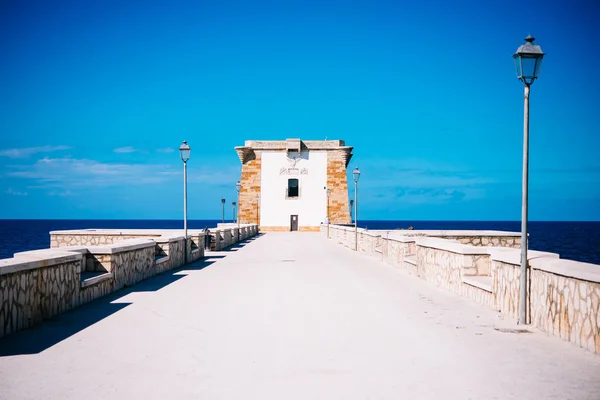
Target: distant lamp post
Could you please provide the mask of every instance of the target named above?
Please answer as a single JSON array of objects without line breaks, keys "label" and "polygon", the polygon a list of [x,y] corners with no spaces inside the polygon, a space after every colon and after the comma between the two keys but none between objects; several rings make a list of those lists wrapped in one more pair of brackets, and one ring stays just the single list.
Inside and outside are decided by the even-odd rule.
[{"label": "distant lamp post", "polygon": [[239,180],[236,184],[237,196],[237,202],[238,206],[236,215],[236,219],[238,227],[238,240],[239,242],[240,232],[240,228],[239,211],[240,205],[239,198],[241,186],[241,184]]},{"label": "distant lamp post", "polygon": [[236,211],[235,213],[236,202],[232,202],[232,223],[235,223]]},{"label": "distant lamp post", "polygon": [[190,157],[191,148],[190,147],[185,139],[179,149],[181,158],[183,162],[184,166],[184,236],[186,245],[185,258],[185,263],[187,263],[187,162]]},{"label": "distant lamp post", "polygon": [[221,200],[222,206],[222,223],[224,223],[224,208],[226,200],[227,199],[222,198]]},{"label": "distant lamp post", "polygon": [[259,220],[259,196],[257,193],[255,197],[256,201],[256,221],[258,227],[260,225]]},{"label": "distant lamp post", "polygon": [[354,204],[354,200],[352,198],[349,202],[350,207],[348,208],[350,208],[350,212],[351,222],[353,221],[353,211],[352,209]]},{"label": "distant lamp post", "polygon": [[358,239],[357,230],[357,223],[358,215],[357,211],[358,197],[358,183],[361,174],[358,168],[357,166],[353,172],[353,176],[355,189],[354,212],[354,216],[355,238],[355,251],[359,250],[358,249],[358,242],[357,237]]},{"label": "distant lamp post", "polygon": [[521,258],[520,275],[520,294],[519,317],[519,324],[527,324],[527,319],[526,302],[527,296],[527,253],[528,243],[527,239],[528,227],[528,168],[529,146],[529,101],[530,87],[534,80],[538,78],[544,54],[540,46],[532,43],[536,39],[529,34],[525,39],[526,43],[520,46],[517,51],[513,56],[516,68],[517,78],[524,83],[524,134],[523,157],[522,196]]},{"label": "distant lamp post", "polygon": [[327,202],[327,236],[329,239],[330,225],[330,200],[331,190],[329,189],[326,190]]}]

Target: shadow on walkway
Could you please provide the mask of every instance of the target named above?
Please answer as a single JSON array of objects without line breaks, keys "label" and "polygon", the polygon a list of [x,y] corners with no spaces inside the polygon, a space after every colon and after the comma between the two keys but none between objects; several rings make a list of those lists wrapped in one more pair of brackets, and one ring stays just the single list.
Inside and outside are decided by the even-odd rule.
[{"label": "shadow on walkway", "polygon": [[[135,292],[155,292],[185,277],[181,272],[190,271],[200,271],[226,256],[214,254],[207,252],[204,258],[189,264],[163,273],[147,279],[137,284],[110,294],[44,321],[41,325],[28,329],[10,334],[0,339],[0,357],[39,353],[132,304],[128,302],[116,302],[121,298]],[[256,236],[238,244],[240,249],[259,236]],[[226,252],[232,250],[230,248],[222,251]]]}]

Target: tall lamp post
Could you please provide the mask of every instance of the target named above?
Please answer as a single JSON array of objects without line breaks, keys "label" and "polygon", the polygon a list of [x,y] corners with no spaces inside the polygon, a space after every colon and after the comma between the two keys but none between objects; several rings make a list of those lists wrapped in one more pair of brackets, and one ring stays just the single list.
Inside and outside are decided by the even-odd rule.
[{"label": "tall lamp post", "polygon": [[355,193],[354,206],[355,207],[354,214],[355,239],[355,251],[359,250],[358,249],[358,242],[357,237],[358,239],[357,230],[357,223],[358,215],[357,211],[358,197],[358,182],[360,178],[360,174],[361,174],[358,168],[357,166],[353,172],[353,176],[355,189]]},{"label": "tall lamp post", "polygon": [[523,157],[522,194],[521,260],[520,271],[520,293],[519,316],[519,324],[527,324],[527,252],[528,244],[527,240],[528,226],[528,185],[529,141],[529,101],[530,87],[536,78],[538,78],[544,54],[540,46],[532,43],[536,39],[529,34],[525,39],[526,43],[520,46],[517,51],[513,56],[516,69],[517,77],[524,85],[524,134]]},{"label": "tall lamp post", "polygon": [[227,199],[222,198],[221,200],[222,206],[222,223],[224,223],[224,208],[226,200]]},{"label": "tall lamp post", "polygon": [[181,158],[183,162],[184,166],[184,235],[186,247],[185,253],[185,263],[187,263],[187,162],[190,157],[191,148],[190,147],[185,139],[179,149]]},{"label": "tall lamp post", "polygon": [[330,200],[331,190],[329,189],[326,190],[327,202],[327,236],[329,239],[330,225],[330,211],[329,213],[330,207]]}]

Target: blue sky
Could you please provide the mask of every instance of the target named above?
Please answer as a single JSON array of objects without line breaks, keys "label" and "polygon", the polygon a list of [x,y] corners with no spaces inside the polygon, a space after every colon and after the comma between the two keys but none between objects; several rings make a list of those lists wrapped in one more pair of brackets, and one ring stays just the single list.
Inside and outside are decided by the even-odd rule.
[{"label": "blue sky", "polygon": [[233,202],[241,165],[233,148],[250,139],[342,139],[355,148],[349,171],[358,165],[362,172],[360,184],[360,216],[365,219],[520,220],[523,117],[523,86],[515,77],[512,55],[530,32],[546,53],[540,79],[533,84],[531,97],[530,212],[531,220],[600,220],[600,123],[598,119],[600,75],[596,73],[600,52],[598,7],[590,1],[310,1],[234,2],[12,1],[3,0],[0,11],[0,218],[55,218],[176,219],[182,216],[182,165],[176,148],[186,138],[193,149],[189,166],[189,219],[220,218],[221,197]]}]

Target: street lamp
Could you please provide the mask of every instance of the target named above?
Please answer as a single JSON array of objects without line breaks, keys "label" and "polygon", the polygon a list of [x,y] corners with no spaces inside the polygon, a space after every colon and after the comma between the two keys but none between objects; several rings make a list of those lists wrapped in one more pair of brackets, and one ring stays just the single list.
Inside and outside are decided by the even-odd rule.
[{"label": "street lamp", "polygon": [[224,223],[224,206],[226,201],[227,200],[223,198],[221,199],[222,207],[222,223]]},{"label": "street lamp", "polygon": [[331,190],[329,189],[326,190],[327,202],[327,236],[329,239],[330,223],[330,211],[329,213],[330,207],[330,200]]},{"label": "street lamp", "polygon": [[355,197],[354,204],[355,208],[354,213],[355,238],[355,251],[358,251],[357,228],[357,219],[358,215],[357,210],[358,199],[357,195],[358,191],[358,182],[360,178],[360,174],[361,174],[358,168],[357,166],[353,172],[353,176],[355,188]]},{"label": "street lamp", "polygon": [[529,146],[529,102],[530,86],[539,75],[542,60],[545,54],[539,45],[533,45],[535,38],[529,35],[525,39],[526,43],[520,46],[517,51],[513,56],[517,73],[517,77],[524,85],[524,134],[523,157],[522,198],[521,256],[520,275],[520,293],[519,316],[519,324],[527,324],[527,319],[526,305],[527,289],[527,251],[528,245],[527,241],[528,219],[528,168]]},{"label": "street lamp", "polygon": [[255,197],[256,201],[256,212],[257,226],[259,226],[259,196],[257,193]]},{"label": "street lamp", "polygon": [[240,229],[239,210],[240,206],[239,197],[241,186],[241,184],[239,180],[236,184],[237,196],[237,201],[238,205],[236,217],[238,228],[238,241],[239,243],[240,233]]},{"label": "street lamp", "polygon": [[235,220],[235,214],[236,214],[235,212],[236,202],[232,202],[232,221],[233,223],[237,222]]},{"label": "street lamp", "polygon": [[184,232],[185,244],[186,250],[184,251],[185,255],[185,263],[187,263],[187,162],[190,157],[191,148],[190,147],[185,139],[179,149],[181,158],[183,162],[184,166]]}]

